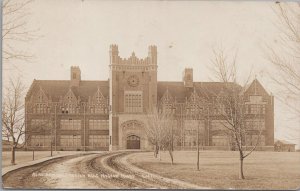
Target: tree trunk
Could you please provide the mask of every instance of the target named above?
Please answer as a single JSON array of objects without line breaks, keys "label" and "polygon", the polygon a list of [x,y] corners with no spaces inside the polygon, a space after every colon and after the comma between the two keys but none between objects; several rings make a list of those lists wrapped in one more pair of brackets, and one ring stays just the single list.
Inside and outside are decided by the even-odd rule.
[{"label": "tree trunk", "polygon": [[243,172],[243,162],[244,158],[242,157],[240,157],[240,168],[239,179],[245,179]]},{"label": "tree trunk", "polygon": [[173,161],[174,163],[173,158],[173,154],[172,149],[173,148],[169,149],[169,154],[171,159],[171,163],[173,166]]},{"label": "tree trunk", "polygon": [[199,145],[198,143],[197,150],[197,169],[199,172]]},{"label": "tree trunk", "polygon": [[159,145],[155,144],[154,154],[155,158],[157,158],[158,152],[158,146]]},{"label": "tree trunk", "polygon": [[159,145],[158,149],[159,147],[159,153],[158,151],[159,155],[159,159],[161,162],[161,154],[160,149],[161,149]]},{"label": "tree trunk", "polygon": [[14,165],[15,165],[15,148],[16,150],[15,146],[12,146],[11,151],[11,164]]}]

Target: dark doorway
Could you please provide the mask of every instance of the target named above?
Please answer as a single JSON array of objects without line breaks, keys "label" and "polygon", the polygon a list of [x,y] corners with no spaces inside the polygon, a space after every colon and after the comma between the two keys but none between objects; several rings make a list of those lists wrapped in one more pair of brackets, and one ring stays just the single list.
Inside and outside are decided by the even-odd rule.
[{"label": "dark doorway", "polygon": [[129,136],[127,138],[127,149],[140,149],[140,137],[133,135]]}]

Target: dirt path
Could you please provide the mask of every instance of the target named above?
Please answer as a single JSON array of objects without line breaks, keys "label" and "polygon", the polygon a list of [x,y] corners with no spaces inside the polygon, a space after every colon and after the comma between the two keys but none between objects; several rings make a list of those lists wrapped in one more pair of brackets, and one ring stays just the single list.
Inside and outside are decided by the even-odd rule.
[{"label": "dirt path", "polygon": [[71,156],[51,160],[40,164],[10,172],[3,177],[3,186],[6,188],[47,188],[66,189],[70,188],[75,189],[85,188],[83,189],[96,188],[174,188],[172,189],[181,188],[195,188],[195,185],[190,184],[166,178],[153,174],[149,173],[130,164],[127,160],[127,156],[133,152],[106,152],[108,153]]}]

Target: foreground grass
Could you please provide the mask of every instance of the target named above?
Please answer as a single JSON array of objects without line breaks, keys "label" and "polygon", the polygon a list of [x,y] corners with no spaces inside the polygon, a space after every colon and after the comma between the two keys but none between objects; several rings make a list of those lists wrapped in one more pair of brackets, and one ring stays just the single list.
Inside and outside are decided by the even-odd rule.
[{"label": "foreground grass", "polygon": [[238,177],[239,167],[238,152],[230,151],[200,151],[200,171],[196,170],[197,153],[194,151],[176,151],[174,154],[174,160],[175,164],[171,166],[169,156],[167,152],[161,152],[161,160],[154,158],[154,157],[152,152],[137,153],[131,155],[129,159],[130,162],[144,169],[161,175],[166,177],[178,179],[193,183],[200,186],[218,189],[231,188],[242,189],[295,189],[300,187],[300,152],[253,152],[244,162],[244,174],[246,178],[245,180],[239,180]]},{"label": "foreground grass", "polygon": [[[16,151],[16,164],[20,164],[25,162],[32,161],[33,159],[33,152],[31,151]],[[2,151],[2,167],[4,167],[11,166],[11,151]],[[51,152],[49,151],[35,151],[34,154],[34,158],[35,160],[51,156]],[[53,156],[62,155],[70,153],[76,153],[76,151],[53,151]]]}]

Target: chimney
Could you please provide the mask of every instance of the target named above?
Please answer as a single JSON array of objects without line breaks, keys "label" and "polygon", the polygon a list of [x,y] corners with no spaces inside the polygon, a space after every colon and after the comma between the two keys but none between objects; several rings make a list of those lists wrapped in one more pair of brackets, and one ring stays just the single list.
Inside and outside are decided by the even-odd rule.
[{"label": "chimney", "polygon": [[71,82],[71,86],[75,86],[78,87],[81,80],[81,72],[79,67],[77,66],[71,66],[71,79],[70,77]]},{"label": "chimney", "polygon": [[184,87],[187,87],[192,88],[193,86],[193,69],[191,68],[185,68],[184,72],[183,73],[183,77]]}]

